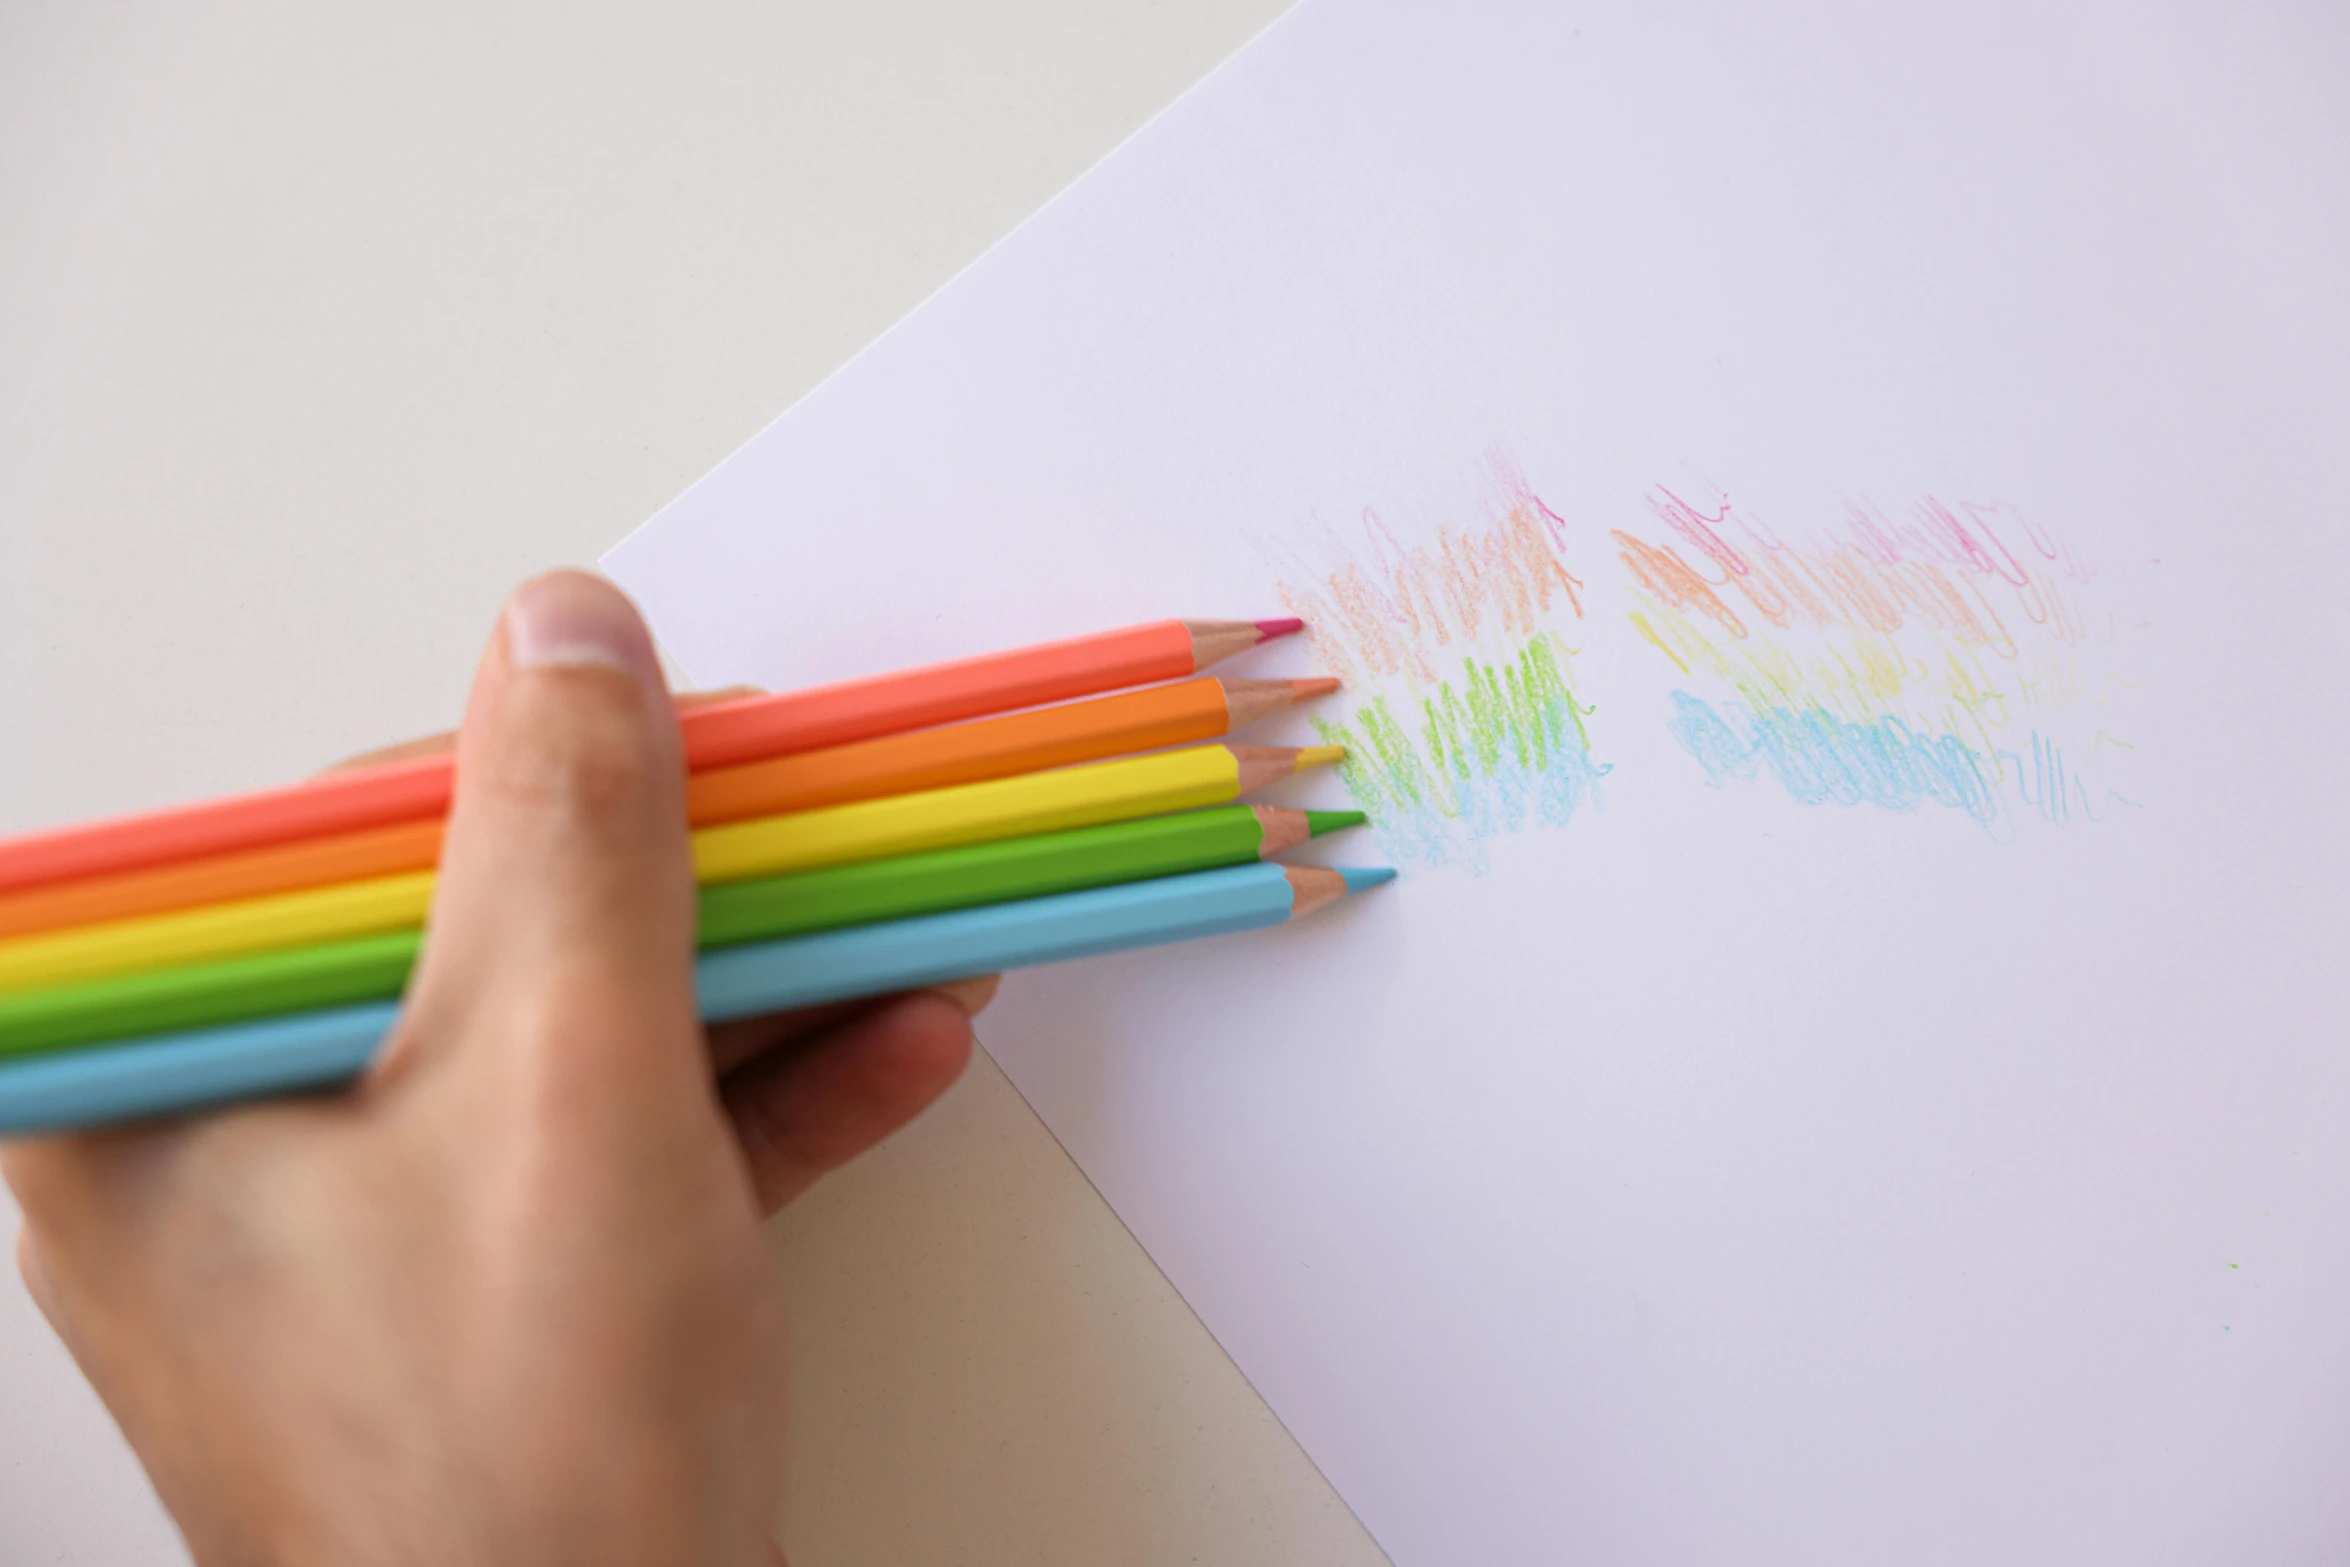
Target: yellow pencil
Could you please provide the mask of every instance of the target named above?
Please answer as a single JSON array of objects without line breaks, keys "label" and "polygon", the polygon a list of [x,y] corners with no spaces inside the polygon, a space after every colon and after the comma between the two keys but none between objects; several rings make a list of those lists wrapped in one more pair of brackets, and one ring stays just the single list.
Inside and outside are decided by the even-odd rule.
[{"label": "yellow pencil", "polygon": [[[1336,761],[1344,753],[1337,747],[1292,748],[1215,745],[815,809],[704,829],[691,835],[696,876],[703,883],[732,881],[1219,805],[1299,770]],[[424,923],[437,873],[418,871],[121,920],[0,941],[0,994],[408,928]]]}]

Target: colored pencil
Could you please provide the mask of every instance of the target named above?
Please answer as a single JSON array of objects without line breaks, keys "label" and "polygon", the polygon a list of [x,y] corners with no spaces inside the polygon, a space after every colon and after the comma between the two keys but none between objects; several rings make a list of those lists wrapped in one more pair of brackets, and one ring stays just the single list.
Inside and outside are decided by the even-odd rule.
[{"label": "colored pencil", "polygon": [[1297,703],[1338,689],[1336,679],[1252,680],[1203,678],[949,726],[910,732],[699,773],[689,780],[689,817],[699,826],[1010,777],[1214,739]]},{"label": "colored pencil", "polygon": [[[688,780],[689,820],[701,826],[1020,774],[1215,738],[1294,703],[1336,689],[1334,680],[1256,680],[1204,678],[699,772]],[[0,939],[429,868],[438,860],[444,822],[436,817],[0,894]]]},{"label": "colored pencil", "polygon": [[[698,939],[704,949],[1269,859],[1288,847],[1364,821],[1360,811],[1306,811],[1234,805],[706,887],[700,891]],[[0,1057],[394,997],[404,990],[424,933],[411,929],[0,995]]]},{"label": "colored pencil", "polygon": [[968,976],[1279,924],[1394,878],[1392,869],[1328,869],[1267,863],[1204,871],[720,949],[697,960],[696,996],[704,1019],[715,1022],[844,999],[892,993]]},{"label": "colored pencil", "polygon": [[414,927],[380,934],[278,949],[234,958],[108,976],[96,980],[0,996],[0,1060],[168,1032],[177,1032],[401,996],[424,940],[424,930]]},{"label": "colored pencil", "polygon": [[0,940],[347,882],[431,867],[438,861],[446,818],[436,816],[426,819],[293,841],[288,843],[47,884],[0,896]]},{"label": "colored pencil", "polygon": [[719,882],[1017,836],[1231,802],[1295,772],[1340,761],[1344,751],[1334,745],[1300,748],[1211,745],[785,814],[703,829],[693,835],[698,879]]},{"label": "colored pencil", "polygon": [[[699,830],[692,835],[697,879],[706,883],[739,880],[1222,804],[1301,769],[1336,761],[1339,747],[1287,748],[1214,745],[780,815]],[[0,995],[421,925],[438,876],[434,871],[417,871],[0,941]]]},{"label": "colored pencil", "polygon": [[[1338,871],[1257,863],[721,949],[697,960],[697,993],[704,1019],[716,1021],[865,995],[881,995],[971,975],[1250,929],[1283,922],[1394,877],[1388,869]],[[361,1073],[397,1016],[397,1003],[381,1001],[0,1062],[0,1134],[17,1134],[178,1113],[236,1100],[332,1087]]]},{"label": "colored pencil", "polygon": [[[869,678],[696,708],[679,715],[687,762],[695,770],[730,765],[1187,676],[1263,641],[1297,631],[1302,622],[1285,621],[1166,621]],[[297,785],[0,841],[0,892],[438,816],[447,810],[453,775],[452,758],[436,755],[316,778]]]}]

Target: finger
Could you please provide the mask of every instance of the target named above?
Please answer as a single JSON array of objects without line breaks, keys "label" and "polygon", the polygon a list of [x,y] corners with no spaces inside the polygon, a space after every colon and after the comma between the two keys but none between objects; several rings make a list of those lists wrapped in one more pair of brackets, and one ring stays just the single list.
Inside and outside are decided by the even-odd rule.
[{"label": "finger", "polygon": [[713,1073],[721,1078],[759,1057],[806,1039],[888,1003],[887,997],[848,1001],[727,1021],[706,1027]]},{"label": "finger", "polygon": [[[397,743],[346,757],[322,769],[322,774],[331,774],[446,753],[454,749],[456,731],[445,732]],[[680,711],[764,694],[760,688],[744,684],[707,691],[672,693],[672,703]]]},{"label": "finger", "polygon": [[28,1207],[17,1236],[16,1255],[19,1273],[28,1294],[52,1330],[80,1366],[95,1377],[84,1331],[70,1305],[73,1292],[65,1288],[65,1275],[95,1272],[102,1281],[119,1270],[125,1260],[107,1251],[105,1242],[91,1243],[88,1237],[94,1231],[119,1239],[117,1231],[90,1202],[76,1200],[70,1213],[50,1203],[39,1213]]},{"label": "finger", "polygon": [[319,776],[388,765],[421,757],[447,753],[455,748],[455,731],[445,732],[391,744],[343,757],[319,770]]},{"label": "finger", "polygon": [[557,572],[528,583],[514,595],[484,657],[459,738],[457,780],[426,943],[391,1065],[407,1066],[422,1042],[457,1037],[478,1023],[503,1039],[562,1053],[571,1079],[624,1094],[643,1091],[652,1076],[692,1082],[706,1096],[707,1072],[693,1005],[694,882],[688,845],[681,745],[648,634],[620,591],[586,573]]},{"label": "finger", "polygon": [[20,1227],[17,1239],[16,1254],[20,1276],[30,1297],[54,1330],[58,1328],[59,1316],[52,1287],[33,1231],[29,1225]]},{"label": "finger", "polygon": [[[711,1026],[707,1029],[713,1068],[722,1077],[757,1058],[894,1002],[897,996],[863,998],[737,1020]],[[960,1005],[968,1016],[975,1016],[991,1001],[1000,982],[999,974],[947,982],[932,989]]]},{"label": "finger", "polygon": [[928,988],[930,993],[939,995],[957,1004],[968,1017],[975,1018],[989,1006],[1000,990],[1002,974],[996,973],[950,981]]},{"label": "finger", "polygon": [[824,1175],[903,1126],[951,1085],[966,1064],[972,1043],[971,1015],[950,998],[928,991],[908,996],[838,1027],[799,1050],[763,1059],[725,1079],[722,1090],[763,1211],[771,1215]]},{"label": "finger", "polygon": [[91,1133],[21,1137],[0,1142],[0,1172],[16,1201],[28,1233],[43,1230],[68,1237],[101,1224],[97,1205],[120,1162],[116,1150],[130,1133],[118,1128]]},{"label": "finger", "polygon": [[67,1309],[64,1292],[59,1288],[44,1249],[30,1223],[19,1229],[16,1251],[19,1272],[28,1294],[55,1336],[96,1387],[104,1371],[99,1361],[89,1354],[89,1345],[75,1314]]}]

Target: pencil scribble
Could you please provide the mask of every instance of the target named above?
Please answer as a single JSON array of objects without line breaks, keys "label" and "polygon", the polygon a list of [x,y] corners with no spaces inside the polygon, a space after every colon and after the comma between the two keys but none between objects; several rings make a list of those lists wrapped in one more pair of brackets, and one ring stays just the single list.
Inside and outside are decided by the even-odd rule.
[{"label": "pencil scribble", "polygon": [[1475,526],[1438,525],[1410,545],[1370,507],[1350,535],[1324,529],[1318,570],[1288,553],[1279,596],[1308,626],[1318,653],[1355,700],[1346,717],[1316,723],[1326,740],[1349,748],[1342,774],[1388,849],[1400,862],[1483,871],[1489,866],[1486,840],[1532,827],[1561,828],[1586,804],[1596,806],[1605,765],[1596,763],[1572,679],[1572,651],[1556,628],[1582,618],[1584,585],[1565,564],[1566,522],[1534,493],[1509,457],[1494,451],[1475,490]]},{"label": "pencil scribble", "polygon": [[2095,603],[2100,574],[2054,536],[2008,507],[1949,505],[1928,496],[1897,521],[1866,503],[1850,503],[1834,528],[1810,542],[1794,544],[1717,493],[1698,504],[1660,486],[1646,500],[1664,535],[1611,534],[1630,581],[1628,624],[1703,694],[1676,687],[1669,730],[1716,788],[1769,775],[1797,802],[1912,810],[1929,803],[1961,811],[1989,830],[2006,832],[2023,813],[2054,824],[2095,820],[2134,803],[2111,782],[2132,748],[2107,731],[2100,711],[2131,687],[2109,665],[2125,623]]}]

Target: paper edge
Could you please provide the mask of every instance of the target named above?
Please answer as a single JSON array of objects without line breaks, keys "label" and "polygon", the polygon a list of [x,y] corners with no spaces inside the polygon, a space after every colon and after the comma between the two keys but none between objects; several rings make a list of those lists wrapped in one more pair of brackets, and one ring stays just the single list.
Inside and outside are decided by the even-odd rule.
[{"label": "paper edge", "polygon": [[[1094,178],[1128,148],[1307,9],[1310,0],[1291,0],[1287,7],[1086,166],[1076,176],[969,259],[897,319],[818,380],[659,508],[597,556],[598,569],[625,588],[621,573],[629,549],[669,513],[835,381],[929,309],[992,256]],[[678,669],[695,682],[706,678],[673,653],[659,635],[659,626],[651,626],[655,639]]]}]

